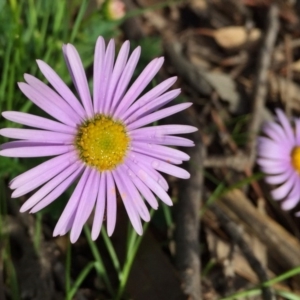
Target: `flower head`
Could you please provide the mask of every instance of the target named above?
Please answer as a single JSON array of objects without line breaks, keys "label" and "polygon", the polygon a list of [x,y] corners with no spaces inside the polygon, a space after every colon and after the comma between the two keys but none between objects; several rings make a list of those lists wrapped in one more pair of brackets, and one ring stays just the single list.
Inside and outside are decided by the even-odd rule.
[{"label": "flower head", "polygon": [[278,118],[278,122],[267,122],[262,130],[267,137],[259,137],[258,144],[258,157],[257,161],[261,168],[267,175],[265,179],[268,184],[279,185],[271,193],[274,200],[283,200],[281,207],[285,210],[293,209],[300,202],[300,119],[295,119],[292,125],[281,109],[277,109],[276,112]]},{"label": "flower head", "polygon": [[123,0],[106,0],[104,4],[104,12],[106,16],[109,20],[117,20],[123,18],[125,15],[126,10],[125,3],[124,4]]},{"label": "flower head", "polygon": [[54,230],[54,235],[65,235],[69,230],[72,243],[77,240],[84,224],[94,209],[92,232],[93,240],[98,237],[105,214],[106,215],[108,235],[112,234],[116,223],[117,205],[117,193],[121,196],[132,225],[138,234],[142,234],[142,225],[141,220],[150,221],[150,213],[143,199],[155,210],[158,206],[155,195],[168,205],[173,205],[167,192],[168,184],[159,171],[181,178],[189,178],[188,172],[176,165],[188,160],[189,156],[183,152],[166,146],[193,146],[193,141],[173,135],[194,132],[196,128],[183,125],[150,126],[154,122],[188,108],[191,104],[187,102],[160,109],[179,95],[179,89],[166,92],[176,80],[176,76],[166,80],[142,95],[141,94],[158,72],[163,63],[163,58],[157,58],[150,62],[132,85],[128,87],[140,55],[140,47],[136,48],[129,57],[129,41],[123,44],[115,61],[115,45],[112,39],[106,48],[103,38],[99,37],[96,44],[94,60],[93,84],[93,97],[91,97],[86,76],[78,53],[72,44],[62,46],[64,57],[80,101],[49,65],[42,61],[37,61],[39,68],[52,86],[51,88],[38,79],[28,74],[24,76],[26,83],[19,83],[19,88],[31,101],[47,113],[52,119],[26,113],[10,111],[3,112],[3,116],[7,119],[33,128],[26,129],[6,128],[0,130],[0,135],[19,140],[6,143],[1,146],[0,155],[11,157],[34,157],[55,156],[50,159],[13,179],[9,186],[14,190],[11,197],[19,197],[39,188],[21,207],[21,211],[37,212],[58,198],[78,178],[77,184]]}]

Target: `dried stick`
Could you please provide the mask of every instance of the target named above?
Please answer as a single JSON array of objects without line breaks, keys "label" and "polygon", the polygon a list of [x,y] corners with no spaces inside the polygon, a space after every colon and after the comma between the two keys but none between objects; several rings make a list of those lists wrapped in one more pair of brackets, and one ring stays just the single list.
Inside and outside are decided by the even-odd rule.
[{"label": "dried stick", "polygon": [[[268,280],[268,277],[266,272],[257,258],[256,258],[248,244],[244,240],[238,227],[218,206],[214,204],[210,208],[217,217],[222,226],[227,233],[233,241],[237,244],[247,260],[249,264],[257,275],[261,282],[264,282]],[[264,300],[276,300],[275,295],[270,287],[262,287],[262,294]]]},{"label": "dried stick", "polygon": [[235,189],[225,194],[217,204],[229,217],[237,223],[242,223],[245,228],[256,236],[267,247],[269,255],[277,262],[280,267],[287,270],[288,269],[294,268],[300,265],[300,243],[297,238],[296,238],[270,217],[259,213],[258,209],[252,204],[250,199],[246,197],[244,193],[237,189]]},{"label": "dried stick", "polygon": [[[182,282],[182,287],[183,291],[188,297],[188,299],[193,299],[197,300],[201,299],[200,274],[199,241],[199,234],[200,226],[199,217],[200,203],[202,191],[203,173],[203,147],[200,142],[196,142],[196,146],[188,149],[187,153],[191,156],[190,163],[186,166],[192,177],[187,181],[181,183],[178,202],[178,210],[176,226],[176,263]],[[197,137],[193,140],[197,141]]]},{"label": "dried stick", "polygon": [[240,153],[239,154],[226,156],[211,155],[206,158],[205,159],[204,163],[204,167],[209,168],[221,168],[226,167],[231,168],[237,171],[244,171],[246,167],[247,167],[249,162],[249,158],[245,155]]},{"label": "dried stick", "polygon": [[257,139],[257,134],[261,125],[262,119],[262,115],[261,113],[264,107],[266,99],[267,91],[267,80],[268,72],[271,62],[272,54],[279,29],[279,21],[278,17],[279,11],[277,6],[274,2],[270,7],[268,12],[267,19],[267,27],[261,50],[258,61],[258,69],[256,77],[257,78],[254,89],[253,96],[253,102],[251,118],[249,124],[249,133],[248,148],[250,155],[250,165],[252,166],[254,163],[256,155]]}]

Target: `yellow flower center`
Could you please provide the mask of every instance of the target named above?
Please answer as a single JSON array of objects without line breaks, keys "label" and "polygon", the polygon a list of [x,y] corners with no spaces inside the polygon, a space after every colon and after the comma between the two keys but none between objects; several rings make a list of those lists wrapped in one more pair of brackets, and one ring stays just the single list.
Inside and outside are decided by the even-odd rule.
[{"label": "yellow flower center", "polygon": [[76,146],[79,151],[81,159],[88,165],[96,168],[100,171],[112,170],[116,168],[116,166],[123,162],[125,156],[129,145],[130,139],[127,134],[125,126],[120,122],[115,121],[110,117],[98,113],[93,119],[87,121],[80,126],[75,141]]},{"label": "yellow flower center", "polygon": [[298,147],[294,147],[291,153],[291,158],[292,164],[295,169],[299,174],[300,172],[300,146],[296,146]]}]

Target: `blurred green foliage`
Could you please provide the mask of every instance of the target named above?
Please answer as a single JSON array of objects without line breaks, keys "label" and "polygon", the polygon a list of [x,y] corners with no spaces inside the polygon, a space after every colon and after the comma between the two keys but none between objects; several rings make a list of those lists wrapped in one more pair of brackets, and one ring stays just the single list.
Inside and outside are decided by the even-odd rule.
[{"label": "blurred green foliage", "polygon": [[47,62],[68,84],[71,80],[64,62],[62,54],[62,45],[69,42],[75,44],[81,56],[84,66],[87,67],[92,64],[94,45],[99,34],[107,38],[116,36],[119,32],[117,28],[120,22],[104,20],[103,16],[100,9],[89,8],[91,1],[62,1],[58,0],[50,1],[36,0],[20,1],[10,0],[9,2],[1,1],[0,6],[0,59],[3,63],[0,67],[1,80],[0,85],[0,111],[15,109],[23,111],[28,111],[32,104],[18,91],[16,83],[23,80],[23,73],[37,74],[37,66],[35,62],[36,59],[41,59]]}]

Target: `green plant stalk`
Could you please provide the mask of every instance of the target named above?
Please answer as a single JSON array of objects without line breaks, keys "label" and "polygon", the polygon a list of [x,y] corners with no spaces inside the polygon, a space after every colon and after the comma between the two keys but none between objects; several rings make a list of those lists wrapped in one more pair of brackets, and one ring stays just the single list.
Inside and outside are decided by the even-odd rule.
[{"label": "green plant stalk", "polygon": [[114,291],[111,284],[105,268],[100,254],[95,243],[92,241],[90,233],[90,229],[89,229],[88,225],[84,225],[84,232],[86,236],[88,243],[90,247],[95,260],[96,260],[97,264],[95,267],[98,274],[104,281],[108,290],[111,295],[114,295]]},{"label": "green plant stalk", "polygon": [[80,24],[82,20],[87,7],[88,2],[85,0],[83,1],[82,1],[78,14],[76,18],[75,23],[74,22],[72,33],[71,31],[70,43],[73,43],[76,36],[78,32],[80,25]]},{"label": "green plant stalk", "polygon": [[40,243],[41,239],[42,225],[42,213],[40,212],[36,214],[35,226],[34,239],[34,247],[36,252],[38,253],[39,251]]},{"label": "green plant stalk", "polygon": [[121,269],[119,261],[113,246],[111,241],[107,234],[106,229],[103,227],[101,231],[101,234],[105,243],[105,244],[110,256],[115,269],[118,274],[118,277],[120,281],[121,279]]},{"label": "green plant stalk", "polygon": [[165,205],[167,204],[162,203],[162,206],[165,219],[168,229],[169,228],[173,225],[173,222],[172,217],[169,206]]},{"label": "green plant stalk", "polygon": [[205,205],[201,208],[200,213],[200,217],[202,217],[209,206],[215,202],[216,200],[230,191],[234,189],[243,187],[243,186],[252,182],[252,181],[260,179],[264,177],[264,173],[255,173],[257,174],[253,174],[253,175],[241,180],[234,184],[228,187],[225,186],[224,182],[222,182],[218,183],[217,187],[214,191],[210,196]]},{"label": "green plant stalk", "polygon": [[209,197],[204,206],[201,208],[200,213],[200,218],[204,215],[209,206],[215,202],[224,192],[226,190],[225,185],[222,181],[221,183],[219,183],[215,190],[213,192]]},{"label": "green plant stalk", "polygon": [[131,253],[131,251],[132,251],[136,240],[138,236],[135,231],[132,227],[131,224],[128,224],[127,238],[127,242],[126,245],[127,245],[126,249],[126,253]]},{"label": "green plant stalk", "polygon": [[25,36],[24,37],[24,41],[27,42],[31,39],[34,33],[35,27],[36,29],[37,19],[37,11],[35,6],[35,2],[32,0],[28,0],[29,12],[27,15],[27,21],[29,25]]},{"label": "green plant stalk", "polygon": [[87,264],[85,268],[81,271],[73,285],[72,289],[70,291],[66,296],[67,296],[67,300],[72,300],[76,293],[78,289],[84,280],[90,272],[95,266],[96,263],[94,262],[89,262],[91,263]]},{"label": "green plant stalk", "polygon": [[262,284],[263,287],[268,287],[273,285],[277,283],[287,279],[289,278],[297,275],[300,274],[300,266],[295,268],[294,268],[274,278],[273,278]]},{"label": "green plant stalk", "polygon": [[0,95],[1,99],[5,99],[5,90],[7,85],[8,77],[8,73],[10,65],[11,56],[12,52],[13,43],[12,39],[10,39],[6,49],[3,64],[4,62],[3,70],[1,78],[0,93]]},{"label": "green plant stalk", "polygon": [[18,21],[19,14],[18,12],[18,8],[17,1],[15,0],[9,0],[11,9],[13,13],[15,20],[16,21]]},{"label": "green plant stalk", "polygon": [[256,296],[261,294],[261,289],[256,288],[249,290],[240,292],[228,297],[222,298],[219,300],[236,300],[240,298],[250,297],[252,296]]},{"label": "green plant stalk", "polygon": [[[45,45],[47,30],[49,23],[50,13],[50,9],[46,9],[45,15],[44,15],[40,32],[38,44],[39,46],[39,53],[41,53],[45,46]],[[53,3],[51,2],[46,2],[48,6],[50,4],[48,3]]]},{"label": "green plant stalk", "polygon": [[56,1],[56,12],[54,20],[54,24],[53,29],[54,35],[58,34],[59,31],[62,23],[63,22],[63,18],[65,11],[65,9],[66,1]]},{"label": "green plant stalk", "polygon": [[[256,289],[249,290],[238,293],[233,295],[229,297],[223,298],[220,300],[234,300],[243,299],[256,296],[261,295],[261,289],[256,288]],[[293,293],[281,290],[274,290],[275,295],[283,297],[284,299],[291,300],[300,300],[300,296],[297,295]]]},{"label": "green plant stalk", "polygon": [[[115,300],[120,300],[123,294],[128,280],[132,265],[138,249],[142,240],[143,236],[138,236],[137,238],[129,239],[130,241],[132,240],[136,240],[136,242],[133,246],[129,246],[128,249],[126,260],[122,270],[122,280],[120,281],[118,291]],[[145,222],[147,223],[144,223],[143,227],[144,235],[149,225],[149,222]],[[136,232],[133,229],[131,235],[133,236],[137,236]],[[154,209],[151,209],[150,214],[151,218],[152,217],[154,213]]]},{"label": "green plant stalk", "polygon": [[205,178],[209,179],[211,182],[217,185],[220,183],[220,180],[210,173],[204,170],[203,173]]},{"label": "green plant stalk", "polygon": [[7,110],[12,110],[13,108],[13,99],[14,95],[15,75],[15,69],[13,65],[11,69],[10,67],[10,72],[8,88],[7,94],[6,99],[7,97]]},{"label": "green plant stalk", "polygon": [[300,296],[290,292],[282,290],[275,290],[275,294],[289,300],[300,300]]},{"label": "green plant stalk", "polygon": [[269,287],[277,283],[299,274],[300,274],[300,267],[296,267],[296,268],[290,270],[280,275],[265,282],[254,288],[239,292],[232,295],[228,297],[223,298],[220,300],[233,300],[238,298],[247,296],[249,292],[255,291],[259,291],[264,287]]},{"label": "green plant stalk", "polygon": [[207,276],[210,271],[216,264],[216,259],[213,258],[209,260],[209,261],[204,267],[202,271],[201,277],[204,278]]}]

